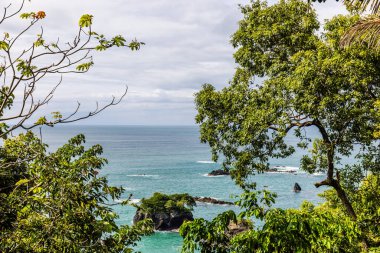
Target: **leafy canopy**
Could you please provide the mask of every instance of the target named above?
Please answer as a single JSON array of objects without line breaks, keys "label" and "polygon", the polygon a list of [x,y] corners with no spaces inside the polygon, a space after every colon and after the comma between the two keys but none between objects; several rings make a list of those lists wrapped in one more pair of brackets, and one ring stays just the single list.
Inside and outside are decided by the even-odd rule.
[{"label": "leafy canopy", "polygon": [[99,156],[102,152],[101,146],[95,145],[86,150],[82,144],[85,140],[83,135],[79,135],[71,139],[63,146],[53,153],[46,153],[46,146],[30,132],[6,141],[1,149],[1,166],[7,168],[4,172],[8,173],[11,180],[1,181],[0,202],[1,215],[0,220],[0,250],[6,252],[130,252],[141,235],[152,233],[152,227],[150,221],[144,221],[132,226],[125,225],[119,226],[115,223],[118,216],[112,209],[112,201],[119,198],[124,190],[120,187],[110,187],[107,180],[104,176],[99,176],[99,172],[107,161]]},{"label": "leafy canopy", "polygon": [[[249,204],[244,204],[249,198],[242,198],[243,216],[263,219],[264,225],[223,242],[227,239],[219,233],[215,234],[210,231],[224,231],[226,222],[222,226],[218,220],[234,216],[229,214],[215,219],[211,223],[199,220],[187,224],[182,233],[185,239],[184,252],[191,252],[198,247],[204,252],[313,252],[358,252],[369,247],[378,247],[379,235],[377,230],[379,206],[375,202],[377,192],[375,188],[364,194],[363,189],[367,180],[376,182],[380,172],[379,163],[380,159],[379,144],[374,135],[379,126],[378,103],[380,88],[380,54],[360,43],[344,48],[340,47],[341,36],[360,19],[358,15],[337,16],[326,22],[322,31],[315,12],[309,4],[298,0],[280,0],[277,4],[269,5],[264,1],[253,1],[248,5],[240,7],[244,17],[239,23],[239,28],[232,37],[232,43],[236,50],[234,57],[239,66],[229,86],[219,91],[209,84],[205,84],[195,99],[198,112],[196,120],[200,125],[201,141],[210,144],[214,160],[223,157],[223,166],[230,171],[233,179],[247,194],[256,189],[253,176],[270,168],[270,159],[290,157],[295,151],[296,147],[308,149],[309,153],[300,160],[300,168],[309,173],[325,173],[325,179],[315,184],[316,187],[326,186],[330,188],[328,202],[334,203],[338,208],[319,207],[296,210],[283,210],[260,207],[261,201],[256,200]],[[356,163],[347,165],[342,163],[343,157],[355,157]],[[289,135],[293,135],[298,138],[297,143],[285,143],[285,137]],[[308,134],[307,127],[317,130],[318,137],[313,139]]]},{"label": "leafy canopy", "polygon": [[138,210],[142,210],[146,213],[150,214],[162,212],[169,213],[172,211],[187,212],[191,212],[196,203],[193,197],[186,193],[182,194],[173,194],[169,195],[157,192],[155,192],[152,197],[148,198],[143,198],[140,204],[136,206]]}]

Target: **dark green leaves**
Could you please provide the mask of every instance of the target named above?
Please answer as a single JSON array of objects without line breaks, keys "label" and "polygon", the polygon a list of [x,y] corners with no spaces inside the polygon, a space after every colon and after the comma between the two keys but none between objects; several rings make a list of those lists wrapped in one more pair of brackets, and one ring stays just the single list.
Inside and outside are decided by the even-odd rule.
[{"label": "dark green leaves", "polygon": [[[191,251],[198,247],[205,252],[359,252],[362,236],[370,243],[380,240],[379,232],[370,223],[378,224],[372,193],[377,192],[376,186],[363,197],[359,186],[365,183],[368,173],[376,174],[380,171],[378,145],[376,138],[379,125],[379,116],[377,105],[380,95],[380,54],[364,45],[356,45],[342,49],[340,45],[340,37],[360,18],[356,15],[337,16],[325,22],[324,31],[317,32],[319,24],[316,14],[309,4],[298,0],[286,0],[270,5],[263,1],[253,1],[241,9],[244,16],[231,41],[236,50],[235,59],[239,65],[230,85],[218,91],[211,84],[205,84],[195,97],[197,111],[196,122],[200,125],[201,141],[210,144],[214,160],[223,159],[223,168],[230,170],[232,179],[246,192],[237,203],[244,209],[238,217],[256,217],[264,220],[264,226],[241,233],[224,245],[224,237],[212,237],[206,244],[199,236],[206,237],[217,229],[209,222],[199,220],[187,225],[187,232],[197,234],[185,237],[184,251]],[[258,192],[252,174],[264,172],[271,166],[270,161],[274,158],[280,159],[293,155],[296,146],[306,149],[312,147],[300,161],[300,167],[309,173],[324,172],[327,177],[315,186],[330,186],[336,190],[329,192],[331,206],[296,210],[269,209],[274,198],[268,191]],[[341,165],[342,158],[352,159],[359,150],[358,163],[345,166]],[[285,138],[292,134],[298,141],[294,143],[287,142]],[[369,219],[363,222],[361,212],[368,214]],[[362,210],[359,203],[363,204],[366,210]],[[360,217],[357,223],[356,211]],[[264,198],[259,200],[260,193]]]},{"label": "dark green leaves", "polygon": [[[0,163],[2,168],[0,172],[0,209],[2,214],[0,218],[0,252],[49,252],[53,249],[60,252],[130,252],[142,235],[152,233],[152,226],[151,221],[144,221],[132,226],[120,226],[116,224],[117,215],[110,207],[114,200],[120,198],[123,192],[123,188],[110,186],[106,178],[99,175],[99,171],[106,162],[104,158],[99,157],[103,149],[98,145],[85,149],[82,145],[85,140],[84,135],[79,135],[73,138],[66,144],[53,153],[47,153],[44,146],[31,132],[6,141],[1,151]],[[12,170],[9,175],[2,173]]]}]

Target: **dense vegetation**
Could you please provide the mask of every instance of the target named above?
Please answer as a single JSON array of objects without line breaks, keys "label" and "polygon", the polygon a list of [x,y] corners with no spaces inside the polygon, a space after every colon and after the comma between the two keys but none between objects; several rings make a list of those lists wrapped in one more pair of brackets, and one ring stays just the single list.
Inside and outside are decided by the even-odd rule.
[{"label": "dense vegetation", "polygon": [[152,226],[148,221],[139,223],[132,227],[126,225],[120,226],[116,225],[117,214],[112,211],[112,200],[119,198],[123,192],[122,188],[109,186],[105,177],[99,176],[100,171],[106,160],[98,156],[102,153],[102,148],[98,144],[86,150],[82,145],[85,140],[83,135],[79,135],[73,138],[66,144],[53,153],[46,153],[46,146],[30,132],[5,141],[1,151],[0,167],[12,172],[14,176],[1,177],[0,210],[1,215],[0,220],[0,251],[5,252],[129,252],[142,235],[152,233]]},{"label": "dense vegetation", "polygon": [[[125,94],[119,99],[114,98],[107,104],[83,116],[77,116],[80,105],[73,112],[66,116],[54,111],[49,115],[38,115],[40,109],[51,101],[58,85],[62,83],[62,77],[67,73],[86,73],[93,64],[90,53],[95,50],[104,51],[113,47],[126,47],[132,50],[138,50],[141,44],[135,40],[127,43],[125,38],[119,35],[110,39],[92,30],[92,15],[86,14],[80,17],[77,36],[71,41],[66,43],[61,42],[47,43],[41,30],[35,35],[33,28],[47,16],[44,11],[21,13],[24,6],[29,1],[24,0],[5,5],[0,16],[0,26],[20,16],[25,22],[19,33],[15,31],[3,31],[4,35],[0,40],[0,77],[1,81],[0,96],[0,138],[2,142],[0,149],[0,252],[133,252],[132,248],[141,237],[152,232],[153,224],[149,221],[143,221],[131,226],[116,224],[117,214],[112,211],[113,201],[121,196],[123,189],[109,186],[107,179],[98,173],[107,161],[100,157],[103,148],[98,145],[86,149],[83,145],[85,139],[82,134],[71,139],[55,152],[49,153],[45,144],[31,132],[25,132],[13,138],[10,133],[17,129],[29,129],[44,125],[52,126],[61,123],[67,123],[90,117],[102,111],[109,106],[119,103]],[[50,78],[43,88],[46,89],[54,76],[58,77],[57,82],[42,99],[36,92],[46,78]]]},{"label": "dense vegetation", "polygon": [[196,204],[195,200],[187,193],[183,194],[173,194],[169,195],[157,192],[155,192],[152,197],[148,198],[143,198],[140,204],[135,206],[140,210],[149,214],[158,213],[160,212],[169,213],[172,211],[185,212],[189,212],[193,210],[193,208]]},{"label": "dense vegetation", "polygon": [[[197,247],[203,252],[356,252],[378,249],[380,235],[378,231],[380,207],[378,182],[380,171],[379,143],[376,139],[379,121],[377,103],[380,91],[380,54],[363,43],[341,48],[341,38],[349,28],[359,20],[359,15],[337,16],[326,22],[322,30],[316,16],[309,3],[296,0],[282,0],[271,6],[264,1],[255,1],[241,8],[244,17],[232,38],[232,44],[237,49],[234,56],[239,66],[229,86],[217,92],[211,84],[205,84],[200,92],[196,94],[197,115],[196,120],[200,125],[202,141],[209,143],[215,161],[221,156],[224,160],[223,165],[235,181],[245,191],[239,203],[244,211],[239,215],[226,212],[210,222],[196,220],[183,226],[181,232],[185,239],[184,252],[193,252]],[[324,173],[326,178],[314,185],[331,188],[324,195],[327,201],[323,205],[315,207],[307,203],[300,210],[283,210],[271,208],[274,196],[266,192],[257,192],[253,175],[268,170],[270,158],[285,158],[295,153],[295,147],[284,141],[287,134],[298,137],[297,147],[310,150],[309,154],[301,159],[300,168],[309,173]],[[240,234],[232,238],[225,238],[226,225],[230,219],[243,218],[263,219],[265,225]],[[307,132],[308,127],[316,129],[321,137],[311,140]],[[342,158],[355,156],[357,164],[343,165]]]},{"label": "dense vegetation", "polygon": [[[232,44],[236,48],[235,59],[239,65],[229,87],[219,91],[207,83],[196,96],[197,121],[201,126],[201,140],[211,145],[214,161],[223,156],[224,166],[244,192],[236,203],[241,208],[241,212],[226,211],[210,221],[199,219],[183,224],[180,232],[184,239],[183,252],[193,252],[198,249],[202,252],[342,252],[380,251],[380,188],[379,109],[380,53],[375,47],[379,41],[363,33],[351,37],[360,28],[366,32],[375,30],[378,19],[372,19],[363,26],[357,14],[335,17],[327,22],[321,31],[316,15],[308,3],[297,0],[282,0],[271,6],[259,0],[241,8],[244,17],[232,39]],[[18,34],[6,32],[0,41],[0,78],[0,137],[3,142],[0,152],[0,252],[131,252],[135,244],[142,236],[152,232],[152,224],[150,220],[138,222],[133,226],[118,226],[115,221],[118,216],[112,209],[113,201],[121,196],[123,188],[109,186],[107,179],[99,174],[107,161],[100,157],[103,149],[98,145],[86,149],[84,135],[78,135],[53,153],[47,152],[47,146],[30,131],[11,138],[11,131],[22,128],[27,130],[39,126],[71,122],[92,116],[121,101],[114,98],[110,103],[82,117],[75,117],[79,107],[66,117],[59,112],[39,116],[37,120],[31,121],[41,108],[53,98],[57,86],[53,86],[44,98],[37,100],[34,95],[40,83],[48,77],[59,74],[58,85],[62,84],[61,75],[68,73],[85,73],[94,64],[90,55],[93,50],[104,51],[113,47],[125,47],[136,51],[142,43],[135,41],[128,43],[124,37],[118,36],[108,39],[92,30],[93,17],[87,13],[80,18],[77,36],[69,43],[47,43],[43,34],[35,34],[35,39],[26,48],[21,43],[24,36],[31,38],[32,29],[46,17],[45,11],[21,13],[26,0],[21,0],[18,6],[5,6],[0,25],[19,16],[27,23]],[[272,207],[276,195],[265,190],[256,189],[253,175],[269,169],[269,159],[287,157],[295,153],[295,147],[285,142],[285,137],[291,134],[299,138],[298,147],[311,150],[309,154],[301,159],[300,168],[309,173],[322,172],[327,177],[316,185],[330,188],[321,195],[326,201],[317,207],[307,201],[298,209],[284,210]],[[151,198],[143,199],[137,209],[148,213],[163,212],[190,212],[195,205],[194,199],[187,194],[168,195],[156,193]],[[256,225],[238,234],[229,233],[229,225],[243,220],[262,220],[263,226]],[[307,133],[306,128],[318,129],[321,138],[311,140]],[[356,157],[357,164],[346,165],[341,162],[341,157]],[[347,1],[359,5],[370,1]],[[360,43],[351,43],[351,38],[362,39]]]}]

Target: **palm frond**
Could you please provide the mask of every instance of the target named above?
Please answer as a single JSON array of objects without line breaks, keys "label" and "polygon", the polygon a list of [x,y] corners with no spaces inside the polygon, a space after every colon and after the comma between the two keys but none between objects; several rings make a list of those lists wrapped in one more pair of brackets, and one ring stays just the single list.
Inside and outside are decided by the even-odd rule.
[{"label": "palm frond", "polygon": [[340,43],[340,47],[345,47],[350,46],[354,44],[359,44],[366,45],[370,48],[376,49],[380,49],[380,16],[369,16],[359,21],[348,30],[342,37]]},{"label": "palm frond", "polygon": [[358,8],[362,11],[369,10],[373,13],[371,14],[380,14],[380,0],[343,0],[344,3],[349,6]]}]

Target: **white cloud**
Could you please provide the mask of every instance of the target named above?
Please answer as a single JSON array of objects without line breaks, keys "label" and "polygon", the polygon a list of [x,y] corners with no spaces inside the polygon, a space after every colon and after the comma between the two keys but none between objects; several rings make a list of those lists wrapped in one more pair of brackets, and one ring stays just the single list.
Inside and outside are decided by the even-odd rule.
[{"label": "white cloud", "polygon": [[[45,36],[52,41],[59,37],[63,42],[76,34],[78,18],[86,12],[94,15],[94,30],[107,35],[123,34],[130,39],[136,38],[147,43],[139,52],[133,52],[123,49],[115,49],[94,55],[95,66],[89,73],[82,75],[70,75],[65,78],[56,96],[56,101],[50,104],[46,111],[68,111],[74,106],[77,100],[82,101],[83,109],[87,110],[94,106],[95,100],[105,103],[114,94],[121,94],[125,84],[129,84],[129,92],[125,101],[116,107],[109,108],[107,112],[91,120],[87,120],[84,124],[104,124],[105,122],[115,124],[193,124],[194,113],[193,94],[205,83],[211,83],[220,88],[226,85],[233,75],[235,64],[232,56],[233,50],[229,43],[231,34],[237,29],[237,23],[241,17],[238,4],[245,4],[249,0],[142,0],[93,0],[89,1],[67,0],[34,0],[26,5],[26,10],[45,10],[48,16],[43,22]],[[328,18],[342,9],[341,4],[332,1],[324,4],[316,4],[321,19]],[[3,29],[13,31],[19,29],[22,22],[9,24]],[[41,93],[46,92],[53,80],[49,80],[41,86]],[[39,33],[39,28],[34,32]]]}]

